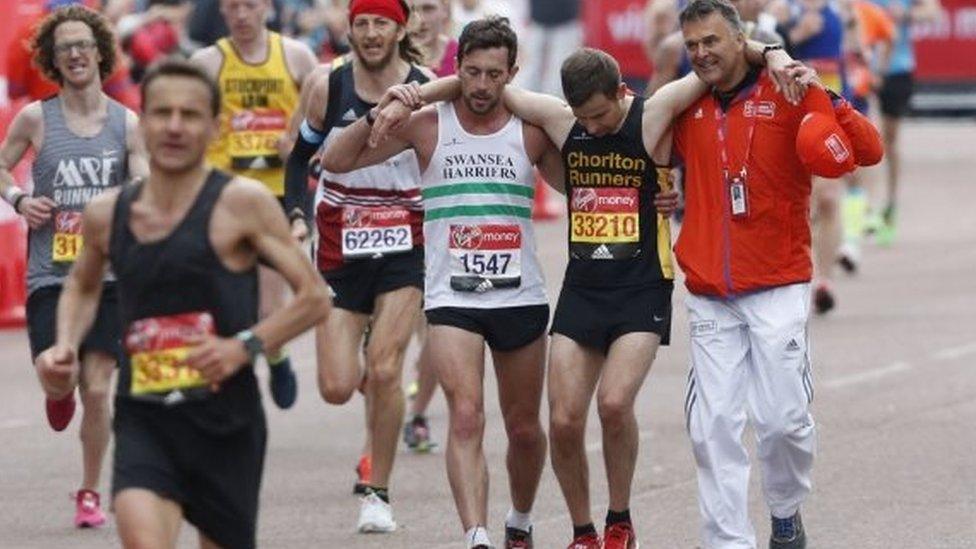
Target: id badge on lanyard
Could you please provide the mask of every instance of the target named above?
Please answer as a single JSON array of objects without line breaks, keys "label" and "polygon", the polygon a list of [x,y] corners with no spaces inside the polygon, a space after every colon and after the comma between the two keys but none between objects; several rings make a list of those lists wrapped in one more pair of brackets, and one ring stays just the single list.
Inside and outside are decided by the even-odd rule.
[{"label": "id badge on lanyard", "polygon": [[[726,144],[726,125],[727,119],[726,114],[716,106],[715,113],[717,125],[717,131],[723,170],[723,176],[726,189],[728,193],[728,201],[731,217],[735,220],[740,220],[748,218],[749,214],[748,179],[748,163],[755,130],[756,114],[753,114],[747,133],[745,152],[743,156],[741,169],[737,172],[733,172],[730,168],[730,160]],[[757,85],[750,100],[756,100],[760,95],[762,87]]]},{"label": "id badge on lanyard", "polygon": [[727,174],[725,175],[729,196],[730,212],[733,218],[740,219],[748,217],[749,209],[747,178],[747,171],[742,169],[739,174],[731,177]]}]

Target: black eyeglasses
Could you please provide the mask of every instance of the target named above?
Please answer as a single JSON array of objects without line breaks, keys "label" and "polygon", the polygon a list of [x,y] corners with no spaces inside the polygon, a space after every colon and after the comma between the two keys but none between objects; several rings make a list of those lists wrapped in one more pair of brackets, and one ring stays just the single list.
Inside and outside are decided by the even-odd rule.
[{"label": "black eyeglasses", "polygon": [[56,55],[65,55],[70,53],[75,48],[81,53],[86,53],[92,51],[97,45],[95,40],[85,39],[58,44],[55,45],[53,49]]}]

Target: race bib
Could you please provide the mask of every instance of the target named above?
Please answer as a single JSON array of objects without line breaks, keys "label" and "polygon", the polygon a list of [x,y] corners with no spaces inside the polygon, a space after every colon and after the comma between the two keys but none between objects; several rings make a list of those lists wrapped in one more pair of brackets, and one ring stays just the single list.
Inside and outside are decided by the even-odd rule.
[{"label": "race bib", "polygon": [[83,243],[83,238],[81,232],[81,221],[82,213],[77,211],[57,211],[54,217],[54,233],[52,243],[52,261],[57,262],[74,262],[80,253]]},{"label": "race bib", "polygon": [[130,358],[131,370],[131,395],[141,395],[167,393],[178,390],[206,386],[206,381],[197,370],[190,367],[186,361],[190,349],[189,342],[193,337],[215,333],[214,319],[209,312],[193,312],[138,320],[131,324],[125,336],[125,349]]},{"label": "race bib", "polygon": [[287,130],[288,117],[286,111],[271,109],[252,109],[237,112],[233,114],[230,121],[229,144],[229,155],[234,170],[275,168],[282,166],[277,143]]},{"label": "race bib", "polygon": [[572,257],[580,259],[605,260],[629,259],[640,254],[639,190],[632,188],[603,188],[573,187],[570,202],[571,217],[570,222],[570,252]]},{"label": "race bib", "polygon": [[488,224],[484,225],[451,225],[449,240],[450,266],[451,274],[450,282],[452,290],[466,292],[484,292],[494,289],[517,288],[521,281],[521,256],[522,238],[521,227],[516,224]]},{"label": "race bib", "polygon": [[412,232],[410,222],[410,212],[404,208],[391,208],[343,207],[341,237],[343,258],[356,258],[407,252],[413,248]]}]

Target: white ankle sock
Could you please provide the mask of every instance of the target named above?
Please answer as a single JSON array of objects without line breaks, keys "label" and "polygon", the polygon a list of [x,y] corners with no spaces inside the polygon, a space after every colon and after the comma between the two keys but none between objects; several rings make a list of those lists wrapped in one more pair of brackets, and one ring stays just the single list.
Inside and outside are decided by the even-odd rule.
[{"label": "white ankle sock", "polygon": [[477,526],[468,530],[465,534],[465,542],[469,549],[481,545],[489,547],[493,547],[489,540],[488,533],[485,527],[481,526]]},{"label": "white ankle sock", "polygon": [[518,511],[513,508],[510,508],[505,523],[507,527],[510,527],[527,532],[531,532],[532,525],[530,513],[523,513]]}]

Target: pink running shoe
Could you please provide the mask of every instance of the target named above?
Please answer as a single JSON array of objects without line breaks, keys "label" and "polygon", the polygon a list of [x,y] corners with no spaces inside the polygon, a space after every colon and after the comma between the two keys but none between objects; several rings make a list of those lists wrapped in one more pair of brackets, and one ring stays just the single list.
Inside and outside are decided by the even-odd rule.
[{"label": "pink running shoe", "polygon": [[106,522],[106,518],[100,507],[100,495],[96,492],[91,490],[83,489],[75,493],[76,507],[76,512],[74,523],[77,528],[94,528],[102,526]]},{"label": "pink running shoe", "polygon": [[76,403],[73,390],[69,395],[59,400],[54,400],[46,397],[45,406],[46,414],[49,424],[53,430],[60,432],[64,430],[70,423],[76,408]]}]

